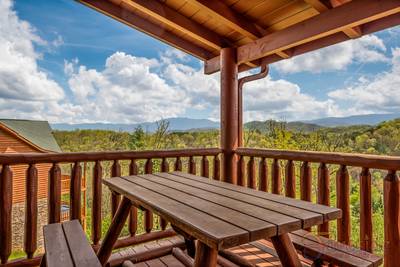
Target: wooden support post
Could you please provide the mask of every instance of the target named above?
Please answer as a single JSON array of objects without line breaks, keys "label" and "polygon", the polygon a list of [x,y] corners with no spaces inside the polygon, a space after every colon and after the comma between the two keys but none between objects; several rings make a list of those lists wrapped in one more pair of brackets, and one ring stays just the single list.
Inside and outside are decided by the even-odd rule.
[{"label": "wooden support post", "polygon": [[222,158],[222,179],[224,181],[236,184],[237,182],[237,158],[234,151],[238,146],[238,134],[239,130],[238,115],[238,67],[236,63],[236,48],[223,48],[220,55],[221,77],[221,146],[223,151]]},{"label": "wooden support post", "polygon": [[368,168],[363,168],[360,177],[360,247],[361,249],[369,252],[373,252],[373,243],[372,210],[372,192],[371,194],[372,179],[371,174]]},{"label": "wooden support post", "polygon": [[102,202],[102,178],[103,172],[102,167],[100,161],[96,161],[93,169],[92,190],[92,195],[93,199],[92,204],[92,238],[93,244],[98,245],[101,238],[101,232],[102,220],[101,216]]},{"label": "wooden support post", "polygon": [[387,175],[384,180],[384,267],[391,267],[398,266],[400,259],[400,193],[400,180],[395,171],[389,171]]},{"label": "wooden support post", "polygon": [[199,241],[197,244],[197,246],[195,258],[194,267],[212,267],[217,266],[217,261],[218,251],[209,247],[203,243]]}]

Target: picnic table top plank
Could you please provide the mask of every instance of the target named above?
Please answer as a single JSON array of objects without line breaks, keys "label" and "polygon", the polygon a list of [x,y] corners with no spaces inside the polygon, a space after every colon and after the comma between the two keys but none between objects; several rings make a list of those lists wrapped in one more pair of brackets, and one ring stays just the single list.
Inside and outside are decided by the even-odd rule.
[{"label": "picnic table top plank", "polygon": [[136,205],[144,207],[145,209],[152,210],[173,224],[209,246],[213,248],[221,249],[230,247],[241,243],[245,243],[249,242],[249,232],[245,230],[195,209],[184,204],[169,198],[119,177],[109,179],[105,179],[102,181],[114,191],[119,193],[130,199]]},{"label": "picnic table top plank", "polygon": [[43,226],[44,238],[44,243],[46,254],[45,261],[46,259],[46,266],[72,267],[74,267],[74,264],[71,258],[67,242],[65,238],[61,223],[54,223],[56,224],[51,224]]},{"label": "picnic table top plank", "polygon": [[227,248],[264,238],[287,233],[321,223],[326,220],[340,217],[340,210],[315,204],[257,191],[180,172],[162,173],[110,178],[102,180],[110,189],[128,198],[136,205],[153,211],[180,229],[198,239],[212,248],[220,249]]},{"label": "picnic table top plank", "polygon": [[327,206],[310,202],[292,198],[280,195],[259,191],[241,186],[236,185],[215,180],[208,179],[203,177],[177,171],[175,171],[170,173],[181,177],[197,181],[238,192],[239,192],[255,197],[268,200],[275,202],[302,209],[306,211],[318,213],[322,215],[325,221],[323,222],[337,219],[341,217],[341,210],[337,208]]},{"label": "picnic table top plank", "polygon": [[[202,178],[206,181],[199,181],[182,177],[175,174],[165,173],[156,173],[154,175],[189,186],[198,190],[217,194],[221,198],[226,197],[240,202],[254,207],[258,207],[263,210],[264,214],[266,214],[272,222],[280,227],[285,228],[285,224],[279,224],[280,218],[282,217],[291,218],[292,222],[294,220],[301,223],[300,228],[306,228],[323,223],[324,219],[322,214],[317,212],[313,212],[292,206],[250,195],[242,192],[234,191],[207,183],[207,179]],[[256,190],[250,189],[254,192],[258,192]],[[290,229],[284,229],[286,232]],[[267,194],[264,191],[263,194]]]}]

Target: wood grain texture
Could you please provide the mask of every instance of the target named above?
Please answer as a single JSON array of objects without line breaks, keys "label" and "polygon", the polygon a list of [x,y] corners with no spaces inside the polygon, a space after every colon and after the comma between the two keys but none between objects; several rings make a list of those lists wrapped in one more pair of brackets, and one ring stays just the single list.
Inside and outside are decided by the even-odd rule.
[{"label": "wood grain texture", "polygon": [[1,170],[0,189],[0,238],[0,258],[2,264],[7,263],[8,259],[11,254],[12,244],[12,230],[11,226],[12,222],[12,190],[13,186],[12,185],[13,174],[9,165],[3,165]]},{"label": "wood grain texture", "polygon": [[25,216],[25,229],[24,246],[24,250],[28,258],[32,259],[35,252],[37,248],[37,225],[38,207],[37,203],[38,191],[38,171],[35,165],[30,165],[27,171],[26,185],[27,191],[26,197]]}]

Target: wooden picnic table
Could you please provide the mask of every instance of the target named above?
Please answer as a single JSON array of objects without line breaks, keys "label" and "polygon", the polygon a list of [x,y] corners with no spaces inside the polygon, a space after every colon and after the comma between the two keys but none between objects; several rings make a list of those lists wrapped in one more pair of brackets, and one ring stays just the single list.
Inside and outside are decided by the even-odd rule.
[{"label": "wooden picnic table", "polygon": [[216,266],[218,251],[265,238],[271,239],[283,266],[301,266],[298,256],[288,234],[293,231],[306,228],[339,218],[342,214],[339,209],[311,203],[282,196],[263,192],[243,187],[181,172],[171,172],[119,177],[102,180],[113,192],[123,195],[122,200],[108,232],[98,253],[100,261],[105,264],[122,229],[132,205],[152,211],[171,223],[172,227],[180,233],[198,240],[195,256],[195,267]]}]

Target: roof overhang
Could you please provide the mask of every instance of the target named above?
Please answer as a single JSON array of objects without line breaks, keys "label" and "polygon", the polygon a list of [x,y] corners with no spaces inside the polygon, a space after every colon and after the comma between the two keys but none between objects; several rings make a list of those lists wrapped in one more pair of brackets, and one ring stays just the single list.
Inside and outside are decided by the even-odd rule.
[{"label": "roof overhang", "polygon": [[206,74],[211,74],[220,70],[220,50],[225,47],[237,47],[237,61],[240,71],[246,70],[292,57],[388,28],[395,26],[400,24],[400,1],[396,0],[258,0],[251,1],[243,0],[138,0],[80,0],[78,1],[132,27],[148,34],[204,61]]}]

